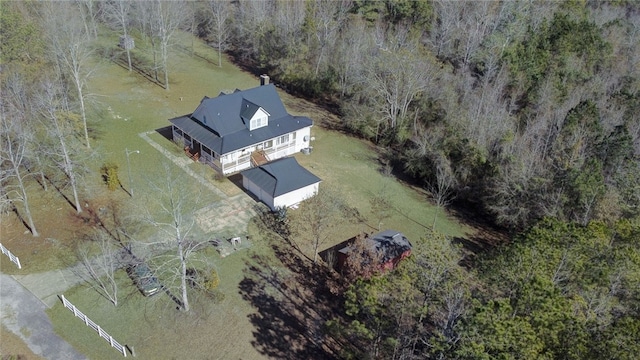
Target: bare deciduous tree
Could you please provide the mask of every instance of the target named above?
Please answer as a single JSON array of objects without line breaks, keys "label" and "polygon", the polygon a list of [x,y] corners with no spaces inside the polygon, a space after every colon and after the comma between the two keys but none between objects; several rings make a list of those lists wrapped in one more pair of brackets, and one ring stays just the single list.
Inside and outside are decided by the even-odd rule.
[{"label": "bare deciduous tree", "polygon": [[29,175],[25,165],[29,160],[29,147],[33,141],[32,132],[28,129],[27,119],[29,115],[22,81],[16,76],[11,76],[7,81],[3,82],[2,90],[3,96],[0,100],[0,163],[2,174],[3,197],[0,201],[19,202],[23,204],[24,212],[29,229],[34,237],[40,236],[35,226],[30,206],[26,180]]},{"label": "bare deciduous tree", "polygon": [[343,97],[348,93],[354,90],[357,84],[362,84],[362,80],[365,76],[362,76],[363,68],[363,59],[368,51],[367,50],[373,48],[373,42],[367,34],[365,21],[355,19],[346,23],[342,36],[336,45],[336,50],[333,55],[332,59],[338,72],[341,95]]},{"label": "bare deciduous tree", "polygon": [[[82,266],[81,271],[78,275],[95,288],[98,293],[110,301],[114,306],[118,306],[118,286],[115,275],[121,264],[119,260],[121,248],[115,244],[108,234],[102,231],[96,231],[92,237],[91,242],[83,242],[77,250],[77,254]],[[94,247],[96,251],[92,251]]]},{"label": "bare deciduous tree", "polygon": [[352,283],[361,278],[367,279],[380,273],[383,257],[382,251],[378,251],[374,243],[367,239],[366,234],[358,234],[348,249],[348,253],[342,271],[344,276],[348,283]]},{"label": "bare deciduous tree", "polygon": [[[129,25],[130,21],[129,18],[131,10],[131,1],[127,0],[113,0],[105,3],[104,15],[108,23],[115,25],[121,29],[124,37],[127,38],[129,34]],[[127,56],[128,68],[131,73],[132,67],[131,56],[129,47],[125,47],[126,54]]]},{"label": "bare deciduous tree", "polygon": [[431,184],[428,184],[428,189],[436,205],[436,208],[434,212],[434,218],[432,228],[432,230],[435,230],[436,222],[439,209],[444,208],[454,199],[454,191],[456,183],[456,180],[451,168],[447,160],[443,159],[436,165],[435,178]]},{"label": "bare deciduous tree", "polygon": [[71,143],[75,140],[71,126],[73,115],[64,105],[66,102],[65,97],[57,85],[50,81],[45,81],[36,101],[49,137],[53,140],[52,145],[48,150],[48,155],[62,171],[66,177],[73,193],[73,203],[77,213],[82,213],[82,207],[79,201],[76,167],[73,157],[74,148]]},{"label": "bare deciduous tree", "polygon": [[309,8],[311,12],[306,15],[314,21],[310,22],[315,25],[314,35],[318,45],[318,50],[314,75],[318,76],[321,65],[325,59],[325,55],[328,45],[333,44],[337,37],[338,32],[347,18],[347,13],[350,8],[350,1],[319,0],[314,0]]},{"label": "bare deciduous tree", "polygon": [[151,214],[148,209],[154,207],[146,207],[146,221],[158,229],[166,236],[148,244],[163,252],[155,257],[160,264],[159,271],[167,276],[163,279],[170,282],[170,287],[173,280],[177,281],[180,294],[180,305],[184,311],[190,311],[190,306],[188,292],[188,266],[194,254],[208,243],[208,239],[195,235],[195,220],[194,213],[196,213],[199,196],[189,192],[189,187],[185,188],[181,176],[165,164],[163,174],[149,184],[154,195],[148,201],[159,209],[158,214]]},{"label": "bare deciduous tree", "polygon": [[409,40],[405,30],[399,30],[390,34],[384,33],[379,34],[377,42],[379,50],[369,61],[365,73],[367,86],[363,89],[370,92],[372,99],[372,103],[375,108],[382,123],[392,129],[398,127],[407,119],[411,104],[417,96],[423,92],[434,78],[438,76],[440,67],[435,59],[429,56],[420,55],[415,38]]},{"label": "bare deciduous tree", "polygon": [[313,262],[317,263],[318,254],[322,246],[328,242],[332,234],[331,229],[335,227],[337,223],[345,220],[345,205],[339,195],[331,190],[321,188],[316,195],[306,200],[302,203],[294,225],[294,229],[300,237],[307,239],[313,254]]},{"label": "bare deciduous tree", "polygon": [[93,37],[94,39],[97,38],[97,20],[100,16],[101,8],[100,4],[102,3],[101,1],[91,0],[76,0],[77,6],[82,16],[81,16],[84,24],[86,33]]},{"label": "bare deciduous tree", "polygon": [[221,67],[222,63],[222,52],[226,49],[228,41],[231,36],[229,23],[232,13],[231,3],[224,0],[210,0],[209,4],[212,14],[210,26],[211,32],[213,36],[215,45],[218,51],[218,66]]},{"label": "bare deciduous tree", "polygon": [[152,37],[157,38],[160,46],[160,62],[164,75],[164,85],[166,90],[169,90],[169,59],[170,51],[173,45],[174,38],[176,33],[184,23],[188,15],[188,9],[183,1],[167,1],[157,0],[152,2],[151,7],[151,28],[153,32]]},{"label": "bare deciduous tree", "polygon": [[60,3],[43,5],[45,25],[51,52],[60,70],[70,77],[77,93],[84,133],[86,147],[90,148],[86,109],[86,86],[93,72],[90,61],[92,53],[91,37],[79,19],[76,8],[67,3]]}]

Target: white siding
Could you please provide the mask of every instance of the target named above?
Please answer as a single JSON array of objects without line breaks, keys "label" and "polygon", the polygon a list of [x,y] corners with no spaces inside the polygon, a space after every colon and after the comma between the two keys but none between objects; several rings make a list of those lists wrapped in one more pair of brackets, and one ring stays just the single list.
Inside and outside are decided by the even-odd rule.
[{"label": "white siding", "polygon": [[269,114],[261,107],[260,107],[253,116],[250,120],[250,129],[251,131],[265,126],[268,126],[268,120]]},{"label": "white siding", "polygon": [[268,205],[272,210],[275,210],[275,207],[273,203],[273,198],[267,193],[263,191],[255,184],[247,178],[243,176],[243,187],[253,194],[261,201]]},{"label": "white siding", "polygon": [[[297,131],[295,142],[295,148],[294,152],[300,152],[302,148],[306,148],[310,146],[310,131],[311,127],[307,127]],[[308,141],[303,141],[306,139]]]},{"label": "white siding", "polygon": [[289,207],[297,204],[308,198],[312,197],[317,194],[319,185],[319,183],[315,183],[310,185],[279,196],[274,199],[274,203],[272,209],[280,207]]},{"label": "white siding", "polygon": [[240,150],[225,154],[221,156],[221,163],[224,169],[224,175],[226,175],[247,169],[251,167],[250,159],[248,156],[266,142],[271,141],[272,147],[264,149],[270,161],[298,153],[302,149],[310,146],[310,131],[311,127],[306,127],[295,132],[295,141],[293,138],[293,133],[289,133],[289,142],[281,145],[276,145],[278,137],[260,143],[246,148],[244,152]]}]

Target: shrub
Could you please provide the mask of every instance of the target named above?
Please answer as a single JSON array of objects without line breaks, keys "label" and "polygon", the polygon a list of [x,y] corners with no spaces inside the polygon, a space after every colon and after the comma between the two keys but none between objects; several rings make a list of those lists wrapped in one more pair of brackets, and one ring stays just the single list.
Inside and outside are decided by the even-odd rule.
[{"label": "shrub", "polygon": [[109,190],[113,191],[120,187],[121,183],[118,176],[118,165],[112,162],[106,162],[101,168],[102,175],[103,179]]}]

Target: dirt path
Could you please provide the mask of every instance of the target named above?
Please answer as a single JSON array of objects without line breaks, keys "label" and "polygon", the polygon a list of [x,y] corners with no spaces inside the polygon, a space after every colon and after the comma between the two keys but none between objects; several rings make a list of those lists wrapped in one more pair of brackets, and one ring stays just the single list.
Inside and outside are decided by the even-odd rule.
[{"label": "dirt path", "polygon": [[[55,334],[53,327],[45,311],[47,306],[34,294],[9,275],[0,274],[0,305],[1,319],[3,326],[23,340],[34,353],[47,359],[87,359],[83,355],[76,351],[71,345]],[[41,280],[45,281],[45,276]]]},{"label": "dirt path", "polygon": [[196,216],[197,223],[203,231],[214,233],[220,236],[234,237],[246,233],[246,228],[249,221],[256,213],[254,207],[256,203],[251,197],[244,193],[230,197],[210,182],[195,172],[188,165],[193,162],[185,156],[175,156],[162,146],[151,139],[148,135],[153,132],[140,133],[139,136],[197,181],[218,196],[221,200],[200,210]]},{"label": "dirt path", "polygon": [[153,131],[146,133],[140,133],[139,136],[157,150],[159,151],[176,165],[182,169],[188,174],[198,181],[204,186],[215,194],[222,199],[228,199],[227,195],[212,184],[200,176],[187,166],[194,161],[187,158],[186,156],[178,157],[172,154],[167,150],[163,147],[152,140],[148,135],[150,133],[154,133]]}]

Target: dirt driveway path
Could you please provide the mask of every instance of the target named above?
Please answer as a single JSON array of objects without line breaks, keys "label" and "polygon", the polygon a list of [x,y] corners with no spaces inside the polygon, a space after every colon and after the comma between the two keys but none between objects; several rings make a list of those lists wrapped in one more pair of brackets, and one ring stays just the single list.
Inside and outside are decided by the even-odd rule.
[{"label": "dirt driveway path", "polygon": [[204,186],[218,196],[221,200],[200,210],[196,216],[196,220],[201,229],[208,233],[213,233],[220,236],[225,235],[230,237],[242,235],[246,232],[247,225],[252,217],[256,215],[255,208],[256,204],[255,200],[245,193],[243,193],[230,197],[211,183],[195,172],[188,165],[193,162],[185,156],[176,156],[160,145],[151,139],[148,135],[155,132],[151,131],[152,132],[140,133],[139,136],[176,165],[182,169],[193,178]]},{"label": "dirt driveway path", "polygon": [[47,359],[87,359],[83,355],[76,351],[71,345],[55,334],[53,327],[45,311],[47,306],[31,292],[24,287],[11,276],[0,273],[0,309],[2,325],[23,340],[34,353]]}]

